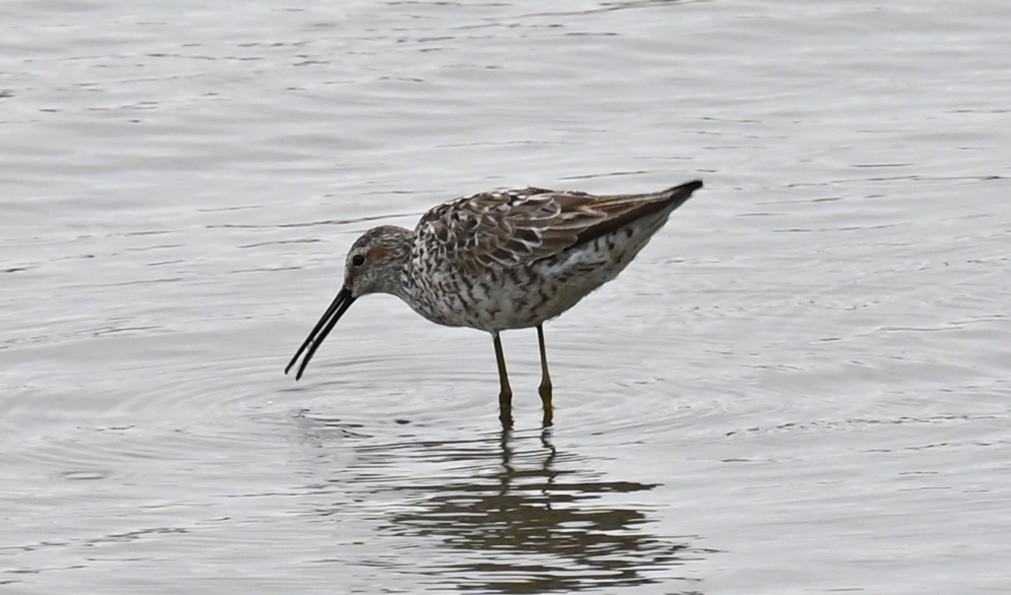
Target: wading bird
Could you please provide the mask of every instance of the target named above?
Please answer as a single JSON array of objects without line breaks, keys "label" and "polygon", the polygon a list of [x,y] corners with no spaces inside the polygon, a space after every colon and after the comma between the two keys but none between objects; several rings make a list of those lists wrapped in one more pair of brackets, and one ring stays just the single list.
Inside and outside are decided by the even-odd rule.
[{"label": "wading bird", "polygon": [[305,353],[295,377],[300,379],[313,355],[344,313],[361,296],[377,292],[398,296],[420,315],[437,324],[478,329],[492,334],[500,384],[500,419],[505,427],[511,426],[511,393],[500,337],[502,330],[537,327],[541,369],[540,393],[546,426],[552,423],[552,388],[545,352],[543,323],[565,312],[593,290],[614,278],[626,267],[679,206],[704,184],[699,180],[657,192],[640,194],[603,195],[532,188],[481,193],[445,202],[424,214],[414,230],[385,225],[369,230],[356,240],[346,256],[343,286],[284,370],[286,374]]}]

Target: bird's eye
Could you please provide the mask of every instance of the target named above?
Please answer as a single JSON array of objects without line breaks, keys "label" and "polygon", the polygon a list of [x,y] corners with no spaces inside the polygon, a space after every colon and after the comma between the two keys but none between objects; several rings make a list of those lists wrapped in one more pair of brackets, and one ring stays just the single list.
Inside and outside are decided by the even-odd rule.
[{"label": "bird's eye", "polygon": [[365,261],[365,257],[361,254],[353,255],[352,261],[352,265],[357,267],[363,265]]}]

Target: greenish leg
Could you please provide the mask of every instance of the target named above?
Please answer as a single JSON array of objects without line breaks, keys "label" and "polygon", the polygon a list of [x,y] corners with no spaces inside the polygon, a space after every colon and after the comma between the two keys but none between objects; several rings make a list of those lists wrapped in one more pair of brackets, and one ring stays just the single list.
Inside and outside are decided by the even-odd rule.
[{"label": "greenish leg", "polygon": [[493,339],[495,350],[500,382],[500,392],[499,396],[500,414],[499,418],[504,428],[511,428],[513,421],[511,411],[512,393],[509,385],[504,357],[500,337],[498,332],[493,332]]},{"label": "greenish leg", "polygon": [[548,426],[552,425],[553,416],[552,393],[552,386],[547,363],[543,328],[540,323],[537,327],[542,376],[539,391],[543,406],[543,426]]}]

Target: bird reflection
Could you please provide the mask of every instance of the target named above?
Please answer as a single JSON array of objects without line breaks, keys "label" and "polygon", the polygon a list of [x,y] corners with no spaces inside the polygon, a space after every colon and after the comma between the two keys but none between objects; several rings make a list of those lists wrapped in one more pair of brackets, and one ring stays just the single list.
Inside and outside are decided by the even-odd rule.
[{"label": "bird reflection", "polygon": [[451,577],[458,589],[500,593],[565,592],[658,583],[697,587],[692,579],[671,579],[671,569],[698,555],[699,550],[649,533],[647,514],[630,505],[612,504],[622,498],[609,495],[648,491],[659,485],[601,479],[597,474],[578,469],[579,457],[560,455],[552,442],[551,427],[541,429],[538,444],[528,437],[519,440],[507,429],[498,436],[498,454],[491,440],[417,444],[424,449],[426,459],[441,463],[466,463],[452,466],[455,473],[441,473],[434,477],[412,479],[391,487],[412,502],[393,513],[384,529],[398,536],[442,537],[444,544],[455,552],[443,566],[416,570],[437,580]]}]

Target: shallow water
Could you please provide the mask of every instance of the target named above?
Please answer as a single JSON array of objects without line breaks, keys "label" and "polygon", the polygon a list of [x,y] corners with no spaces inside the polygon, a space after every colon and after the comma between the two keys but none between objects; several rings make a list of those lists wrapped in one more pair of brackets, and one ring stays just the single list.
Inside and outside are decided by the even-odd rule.
[{"label": "shallow water", "polygon": [[[1004,2],[592,2],[455,4],[442,2],[256,3],[234,13],[211,3],[6,2],[0,10],[0,515],[0,584],[13,593],[276,592],[937,593],[1004,593],[1010,590],[1011,510],[1011,263],[1010,9]],[[497,419],[497,381],[491,342],[482,332],[431,326],[391,296],[359,300],[297,384],[280,371],[339,286],[344,251],[359,233],[379,221],[409,226],[429,207],[447,198],[487,189],[529,184],[601,192],[652,190],[699,176],[707,183],[621,276],[546,328],[557,405],[554,428],[540,429],[536,335],[530,331],[503,334],[514,390],[516,430],[503,435]]]}]

